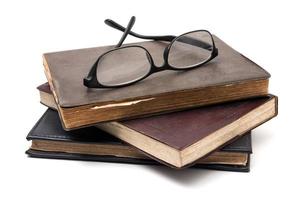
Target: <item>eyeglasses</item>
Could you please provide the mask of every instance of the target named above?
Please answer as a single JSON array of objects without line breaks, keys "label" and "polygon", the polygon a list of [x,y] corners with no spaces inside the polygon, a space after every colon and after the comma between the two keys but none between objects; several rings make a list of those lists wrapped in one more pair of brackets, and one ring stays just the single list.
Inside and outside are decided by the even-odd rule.
[{"label": "eyeglasses", "polygon": [[[203,65],[213,59],[218,55],[218,50],[215,46],[213,38],[210,32],[206,30],[199,30],[188,32],[176,37],[171,35],[161,36],[149,36],[141,35],[131,31],[135,21],[134,15],[130,20],[126,28],[110,19],[105,20],[105,24],[123,32],[123,34],[118,44],[111,50],[99,56],[95,63],[92,66],[87,76],[83,82],[86,87],[93,88],[114,88],[126,86],[142,80],[154,73],[166,70],[189,70]],[[149,39],[157,41],[171,42],[164,50],[163,54],[164,62],[162,66],[155,66],[153,59],[148,50],[142,46],[136,45],[132,45],[121,47],[128,34],[141,39]]]}]

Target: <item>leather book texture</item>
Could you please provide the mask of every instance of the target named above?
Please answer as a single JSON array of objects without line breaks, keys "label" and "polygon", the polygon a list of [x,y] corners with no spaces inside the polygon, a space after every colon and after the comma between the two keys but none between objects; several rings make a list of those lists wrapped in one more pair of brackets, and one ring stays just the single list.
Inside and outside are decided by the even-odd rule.
[{"label": "leather book texture", "polygon": [[[111,145],[111,147],[120,145],[129,147],[134,151],[138,152],[138,150],[134,148],[105,132],[95,127],[89,127],[66,132],[62,127],[59,118],[58,114],[55,110],[48,109],[28,134],[27,140],[37,141],[41,140],[46,141],[74,143],[91,144],[100,144]],[[104,161],[105,162],[131,163],[138,164],[147,164],[160,165],[156,161],[146,157],[126,157],[110,155],[96,155],[65,152],[53,151],[43,151],[34,149],[30,149],[26,152],[29,156],[43,158],[69,159],[74,160]],[[248,156],[245,164],[227,164],[205,163],[198,163],[194,165],[194,168],[199,168],[232,171],[238,171],[245,172],[249,171],[249,167],[250,153],[252,152],[251,143],[251,134],[249,133],[230,144],[227,145],[218,151],[221,152],[235,152],[244,153]]]},{"label": "leather book texture", "polygon": [[237,120],[242,116],[271,99],[267,97],[264,98],[245,100],[227,103],[218,105],[203,107],[196,109],[161,115],[118,122],[121,124],[131,129],[155,139],[176,149],[181,150],[189,146],[206,137],[215,131]]},{"label": "leather book texture", "polygon": [[[141,116],[164,112],[170,112],[187,108],[245,98],[266,95],[268,92],[268,85],[269,73],[250,60],[239,53],[230,47],[217,37],[214,36],[217,48],[219,49],[219,54],[215,59],[203,66],[192,70],[182,71],[181,72],[169,70],[154,74],[143,80],[130,86],[116,89],[94,89],[86,88],[83,84],[83,79],[87,74],[90,68],[99,55],[113,48],[113,46],[109,46],[74,50],[50,53],[44,54],[44,63],[46,75],[59,108],[60,115],[65,129],[72,129],[90,125],[101,122],[133,118]],[[163,50],[169,43],[155,41],[135,43],[148,49],[153,58],[156,65],[160,66],[163,61]],[[74,113],[77,114],[75,118]]]}]

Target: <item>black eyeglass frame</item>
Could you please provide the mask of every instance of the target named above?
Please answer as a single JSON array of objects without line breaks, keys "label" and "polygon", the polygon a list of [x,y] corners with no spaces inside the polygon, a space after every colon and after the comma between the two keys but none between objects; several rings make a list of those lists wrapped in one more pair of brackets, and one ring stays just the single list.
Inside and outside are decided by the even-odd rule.
[{"label": "black eyeglass frame", "polygon": [[[120,31],[124,32],[119,42],[114,49],[108,51],[99,56],[98,58],[91,68],[86,78],[84,78],[83,83],[86,87],[91,88],[115,88],[124,87],[135,83],[140,81],[157,72],[165,70],[173,70],[177,71],[190,70],[202,66],[213,59],[218,55],[218,49],[216,48],[214,40],[212,35],[209,31],[205,30],[198,30],[192,31],[176,36],[169,35],[163,36],[149,36],[141,35],[131,31],[131,27],[132,28],[135,21],[134,15],[130,20],[127,27],[125,28],[112,20],[108,19],[104,21],[106,24]],[[114,85],[106,85],[102,84],[98,81],[97,74],[98,65],[100,60],[106,55],[114,51],[127,48],[133,48],[131,47],[141,48],[145,51],[150,65],[151,65],[148,73],[141,77],[125,83]],[[211,37],[212,45],[203,48],[209,48],[211,54],[209,58],[201,63],[196,64],[189,67],[183,68],[176,68],[169,64],[168,59],[170,50],[173,43],[183,36],[195,32],[206,32]],[[149,39],[159,41],[166,41],[171,43],[164,49],[163,56],[164,62],[162,66],[156,66],[151,55],[147,49],[141,46],[137,45],[130,45],[121,47],[124,41],[128,34],[138,38],[145,39]],[[207,45],[203,43],[199,45]]]}]

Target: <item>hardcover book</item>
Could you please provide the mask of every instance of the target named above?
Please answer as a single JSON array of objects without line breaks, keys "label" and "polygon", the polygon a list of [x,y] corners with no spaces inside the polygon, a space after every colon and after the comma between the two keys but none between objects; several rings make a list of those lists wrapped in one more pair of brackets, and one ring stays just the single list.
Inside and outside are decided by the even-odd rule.
[{"label": "hardcover book", "polygon": [[[113,162],[120,162],[142,164],[159,164],[135,148],[125,143],[105,132],[94,127],[88,127],[67,132],[62,128],[58,114],[55,110],[48,109],[36,124],[27,136],[27,140],[31,140],[32,144],[30,148],[26,153],[33,157],[70,159],[81,160],[91,160]],[[250,153],[252,152],[251,145],[251,135],[249,133],[232,143],[202,159],[198,160],[194,166],[197,168],[205,168],[225,170],[236,171],[249,171],[249,165]]]},{"label": "hardcover book", "polygon": [[[220,54],[210,62],[201,67],[195,69],[177,72],[177,71],[167,70],[150,76],[144,80],[129,86],[116,89],[94,89],[88,88],[83,85],[83,81],[98,56],[107,51],[112,49],[114,46],[108,46],[49,53],[44,54],[43,59],[46,75],[57,104],[58,110],[65,130],[78,128],[84,126],[89,126],[100,122],[115,121],[134,118],[142,116],[176,111],[194,107],[264,95],[268,94],[268,81],[270,74],[253,62],[230,47],[214,35],[215,42]],[[148,49],[153,58],[156,65],[160,66],[163,61],[163,51],[168,43],[156,41],[143,42],[135,43]]]},{"label": "hardcover book", "polygon": [[[244,100],[229,102],[223,104],[206,106],[194,109],[137,119],[114,122],[100,123],[95,126],[128,143],[136,147],[151,157],[161,162],[176,168],[181,168],[192,164],[197,160],[231,142],[242,135],[277,115],[277,97],[269,94],[268,96]],[[49,90],[48,93],[45,84],[43,89],[39,87],[41,95],[50,96]],[[49,105],[56,105],[46,101],[42,104]],[[41,98],[41,102],[45,99],[51,100],[51,98]]]}]

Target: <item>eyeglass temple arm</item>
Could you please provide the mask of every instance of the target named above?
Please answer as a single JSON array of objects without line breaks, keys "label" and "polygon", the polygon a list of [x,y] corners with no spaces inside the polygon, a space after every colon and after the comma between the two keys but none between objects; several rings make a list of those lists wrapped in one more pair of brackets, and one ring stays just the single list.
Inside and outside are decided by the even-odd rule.
[{"label": "eyeglass temple arm", "polygon": [[[125,28],[121,25],[114,21],[110,19],[107,19],[103,22],[109,26],[118,30],[124,32],[124,33],[118,45],[121,43],[120,47],[128,34],[141,39],[146,39],[155,40],[166,41],[170,42],[177,37],[172,35],[158,36],[148,36],[139,34],[134,32],[130,30],[132,28],[133,24],[132,25],[127,33],[125,34],[125,32],[128,28],[129,27]],[[180,37],[178,41],[181,42],[193,45],[193,46],[197,46],[207,50],[212,50],[213,46],[203,41],[194,39],[190,37],[186,36],[183,36],[181,39]],[[124,39],[124,34],[125,36],[125,38]],[[128,26],[130,23],[129,21],[129,23]]]},{"label": "eyeglass temple arm", "polygon": [[[177,37],[175,36],[170,35],[164,36],[147,36],[136,33],[132,31],[129,31],[128,34],[141,39],[145,39],[158,40],[167,41],[171,41],[175,38]],[[125,31],[125,28],[121,25],[110,19],[107,19],[103,22],[109,26],[123,32]]]},{"label": "eyeglass temple arm", "polygon": [[135,22],[135,18],[136,17],[132,16],[126,28],[122,27],[123,28],[122,33],[123,31],[123,34],[117,45],[115,47],[117,48],[121,46],[126,38],[128,34],[130,34],[132,28]]}]

